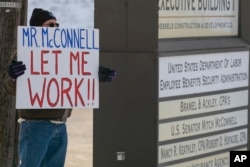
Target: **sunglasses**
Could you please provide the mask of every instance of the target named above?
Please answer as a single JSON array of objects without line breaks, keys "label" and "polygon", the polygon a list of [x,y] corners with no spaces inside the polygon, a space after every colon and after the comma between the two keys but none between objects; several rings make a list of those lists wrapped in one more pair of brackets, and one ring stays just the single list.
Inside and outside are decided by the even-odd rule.
[{"label": "sunglasses", "polygon": [[48,25],[50,27],[59,27],[59,23],[48,23],[50,24],[45,24]]}]

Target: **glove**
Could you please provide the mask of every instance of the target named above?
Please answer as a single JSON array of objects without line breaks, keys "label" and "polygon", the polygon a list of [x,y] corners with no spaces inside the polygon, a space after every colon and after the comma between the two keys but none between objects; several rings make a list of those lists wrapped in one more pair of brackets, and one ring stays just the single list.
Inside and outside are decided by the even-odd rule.
[{"label": "glove", "polygon": [[24,74],[24,72],[26,69],[25,63],[24,65],[22,61],[20,61],[12,60],[11,65],[10,65],[8,70],[8,74],[10,78],[15,80],[16,79],[20,76]]},{"label": "glove", "polygon": [[99,81],[102,82],[109,82],[113,81],[116,75],[116,71],[110,68],[105,67],[103,66],[99,66],[99,74],[98,72],[99,76]]}]

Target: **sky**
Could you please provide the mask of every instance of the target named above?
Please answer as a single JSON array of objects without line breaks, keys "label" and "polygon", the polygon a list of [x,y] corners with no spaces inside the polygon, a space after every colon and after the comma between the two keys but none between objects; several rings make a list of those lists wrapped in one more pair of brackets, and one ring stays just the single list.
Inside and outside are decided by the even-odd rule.
[{"label": "sky", "polygon": [[34,8],[43,8],[43,9],[51,11],[56,17],[58,22],[60,23],[60,27],[70,27],[74,28],[76,27],[93,28],[94,26],[94,0],[41,0],[29,0],[28,3],[28,22]]}]

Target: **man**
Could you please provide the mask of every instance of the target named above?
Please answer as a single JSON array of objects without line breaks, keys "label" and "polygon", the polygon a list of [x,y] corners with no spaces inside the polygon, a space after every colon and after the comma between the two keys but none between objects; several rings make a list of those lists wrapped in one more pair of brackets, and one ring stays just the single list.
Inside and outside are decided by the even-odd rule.
[{"label": "man", "polygon": [[[18,111],[19,115],[20,130],[19,145],[19,151],[20,167],[62,167],[64,166],[67,148],[67,131],[65,121],[70,117],[72,109],[23,109]],[[9,67],[8,72],[8,76],[4,82],[4,88],[7,93],[11,95],[15,95],[16,89],[16,79],[20,76],[24,74],[26,67],[21,61],[16,61],[16,51],[12,57],[12,61]],[[39,8],[35,8],[30,19],[30,26],[54,27],[58,27],[59,25],[55,16],[50,12]],[[109,82],[113,80],[115,76],[115,70],[101,66],[99,68],[99,78],[100,82]]]}]

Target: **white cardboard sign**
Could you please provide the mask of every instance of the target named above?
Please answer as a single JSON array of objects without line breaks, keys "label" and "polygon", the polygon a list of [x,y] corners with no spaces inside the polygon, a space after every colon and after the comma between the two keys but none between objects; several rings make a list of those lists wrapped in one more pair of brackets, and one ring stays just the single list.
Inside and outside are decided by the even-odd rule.
[{"label": "white cardboard sign", "polygon": [[99,82],[98,78],[99,56],[99,30],[95,29],[75,28],[59,28],[37,27],[32,27],[18,26],[18,50],[17,54],[18,60],[23,61],[27,69],[24,75],[20,76],[17,81],[16,104],[16,108],[20,109],[39,108],[99,108]]}]

